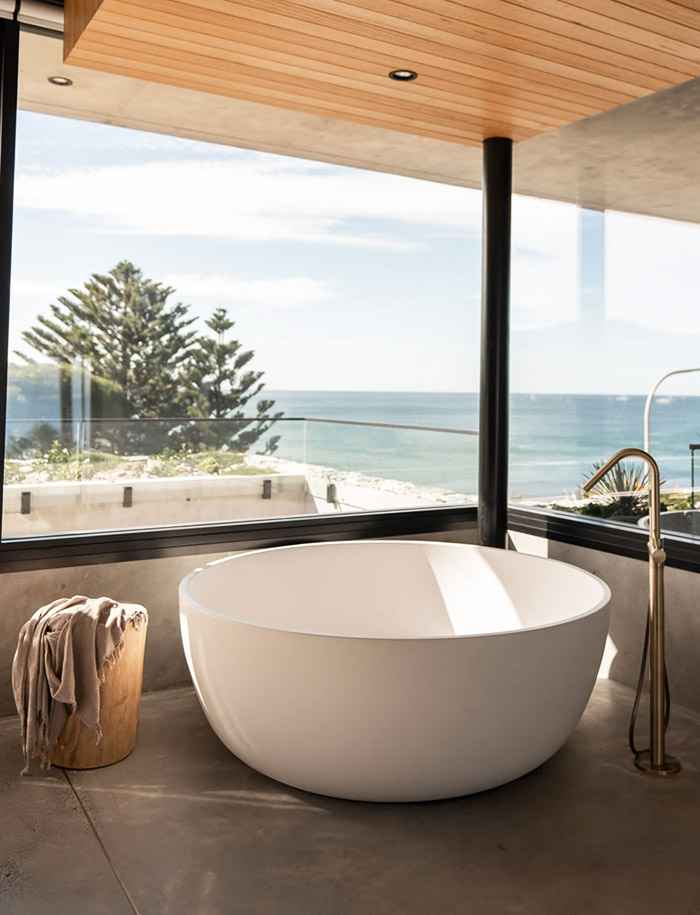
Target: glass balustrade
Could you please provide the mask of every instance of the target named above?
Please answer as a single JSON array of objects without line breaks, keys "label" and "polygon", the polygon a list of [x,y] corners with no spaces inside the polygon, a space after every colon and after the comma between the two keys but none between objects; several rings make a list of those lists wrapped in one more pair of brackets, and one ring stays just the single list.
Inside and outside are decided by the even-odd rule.
[{"label": "glass balustrade", "polygon": [[74,532],[122,530],[310,515],[468,504],[476,503],[477,434],[472,431],[408,425],[289,417],[275,420],[258,416],[232,419],[199,419],[85,420],[70,422],[13,419],[8,423],[4,474],[3,537],[12,538]]}]

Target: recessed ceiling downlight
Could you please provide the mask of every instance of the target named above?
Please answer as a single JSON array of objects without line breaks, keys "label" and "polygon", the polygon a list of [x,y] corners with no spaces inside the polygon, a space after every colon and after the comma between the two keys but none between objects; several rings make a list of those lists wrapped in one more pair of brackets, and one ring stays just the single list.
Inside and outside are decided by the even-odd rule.
[{"label": "recessed ceiling downlight", "polygon": [[52,76],[48,78],[48,82],[54,85],[59,86],[69,86],[73,85],[73,81],[67,77],[61,76]]},{"label": "recessed ceiling downlight", "polygon": [[390,72],[389,77],[394,80],[399,81],[408,81],[415,80],[418,76],[417,72],[406,69],[398,69]]}]

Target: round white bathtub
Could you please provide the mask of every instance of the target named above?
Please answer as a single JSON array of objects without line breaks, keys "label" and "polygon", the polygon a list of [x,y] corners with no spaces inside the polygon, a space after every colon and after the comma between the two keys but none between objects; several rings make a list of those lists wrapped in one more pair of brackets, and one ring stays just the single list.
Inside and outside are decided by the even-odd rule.
[{"label": "round white bathtub", "polygon": [[213,729],[228,748],[251,767],[288,785],[327,795],[368,801],[420,801],[478,792],[511,781],[543,763],[569,738],[587,704],[602,656],[608,625],[609,588],[593,575],[564,563],[512,552],[458,544],[411,541],[348,541],[277,548],[235,555],[192,572],[180,584],[180,617],[185,654],[201,704]]}]

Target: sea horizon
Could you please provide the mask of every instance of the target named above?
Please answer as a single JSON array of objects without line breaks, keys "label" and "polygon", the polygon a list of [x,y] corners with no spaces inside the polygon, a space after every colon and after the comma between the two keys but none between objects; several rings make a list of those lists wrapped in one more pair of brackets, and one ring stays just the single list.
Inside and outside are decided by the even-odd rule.
[{"label": "sea horizon", "polygon": [[[324,393],[363,394],[445,395],[478,395],[479,391],[448,390],[450,391],[393,389],[321,388],[269,388],[265,387],[261,393],[308,393],[313,394]],[[551,392],[529,391],[510,391],[508,396],[547,397],[609,397],[624,398],[637,397],[646,398],[649,393],[609,392]],[[654,400],[662,400],[668,397],[682,397],[700,399],[700,395],[674,394],[666,394],[660,393],[655,395]]]},{"label": "sea horizon", "polygon": [[[285,414],[251,450],[261,449],[271,436],[280,436],[275,455],[287,459],[473,495],[477,492],[478,436],[472,435],[320,422],[302,423],[301,418],[348,420],[358,423],[428,426],[442,429],[477,431],[479,423],[479,396],[477,392],[377,391],[265,388],[247,406],[246,415],[252,417],[258,399],[274,399],[273,411]],[[556,500],[576,493],[594,464],[604,460],[622,447],[642,447],[645,394],[590,394],[513,392],[510,396],[510,441],[509,490],[513,498]],[[657,460],[667,487],[689,488],[691,480],[691,444],[700,443],[700,395],[658,395],[651,413],[651,451]],[[29,424],[43,420],[59,423],[58,392],[54,398],[37,401],[8,400],[8,436],[25,434]],[[81,417],[80,405],[74,396],[73,419]]]},{"label": "sea horizon", "polygon": [[[509,487],[512,497],[555,499],[576,493],[592,467],[623,447],[643,447],[643,418],[646,395],[542,393],[511,393]],[[308,462],[473,494],[477,489],[478,437],[416,431],[313,423],[307,428],[305,455]],[[478,392],[428,392],[288,390],[264,391],[287,416],[429,426],[462,430],[478,430]],[[688,488],[691,476],[689,444],[700,442],[700,395],[664,395],[655,399],[651,417],[651,450],[658,461],[667,486]],[[281,434],[279,453],[297,459],[304,449],[301,428],[283,430],[283,420],[274,431]]]}]

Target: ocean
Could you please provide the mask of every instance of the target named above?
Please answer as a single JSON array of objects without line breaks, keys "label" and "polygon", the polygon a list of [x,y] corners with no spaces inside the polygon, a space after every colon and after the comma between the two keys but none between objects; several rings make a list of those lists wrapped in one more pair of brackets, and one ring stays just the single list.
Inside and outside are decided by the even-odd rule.
[{"label": "ocean", "polygon": [[[595,462],[601,462],[622,447],[642,447],[645,396],[537,394],[515,394],[511,396],[509,489],[512,499],[560,499],[577,491]],[[276,455],[284,458],[459,492],[473,496],[477,491],[478,437],[465,435],[312,422],[307,424],[282,420],[269,433],[280,437]],[[275,400],[274,411],[282,410],[286,416],[428,426],[459,430],[478,428],[478,395],[474,393],[412,393],[305,391],[263,390],[261,396]],[[656,397],[651,412],[651,450],[658,462],[667,487],[689,488],[691,481],[691,444],[700,443],[700,397]],[[58,414],[57,388],[50,387],[51,399],[9,397],[7,436],[22,434],[40,418],[50,419]],[[698,451],[698,476],[700,481],[700,455]],[[76,401],[73,415],[80,415]],[[259,442],[252,450],[261,450]]]},{"label": "ocean", "polygon": [[[622,447],[642,447],[645,396],[530,394],[511,395],[509,489],[512,498],[541,499],[559,498],[575,493],[595,462],[601,462]],[[281,436],[277,456],[337,468],[471,494],[477,493],[478,438],[474,436],[317,423],[305,424],[280,421],[272,432]],[[275,410],[282,410],[286,416],[408,424],[472,430],[478,429],[478,395],[473,393],[422,393],[275,391],[264,390],[263,396],[275,399]],[[651,410],[651,451],[657,460],[667,487],[689,487],[691,478],[691,444],[700,443],[700,397],[658,397]],[[698,476],[700,480],[700,455],[698,451]]]}]

